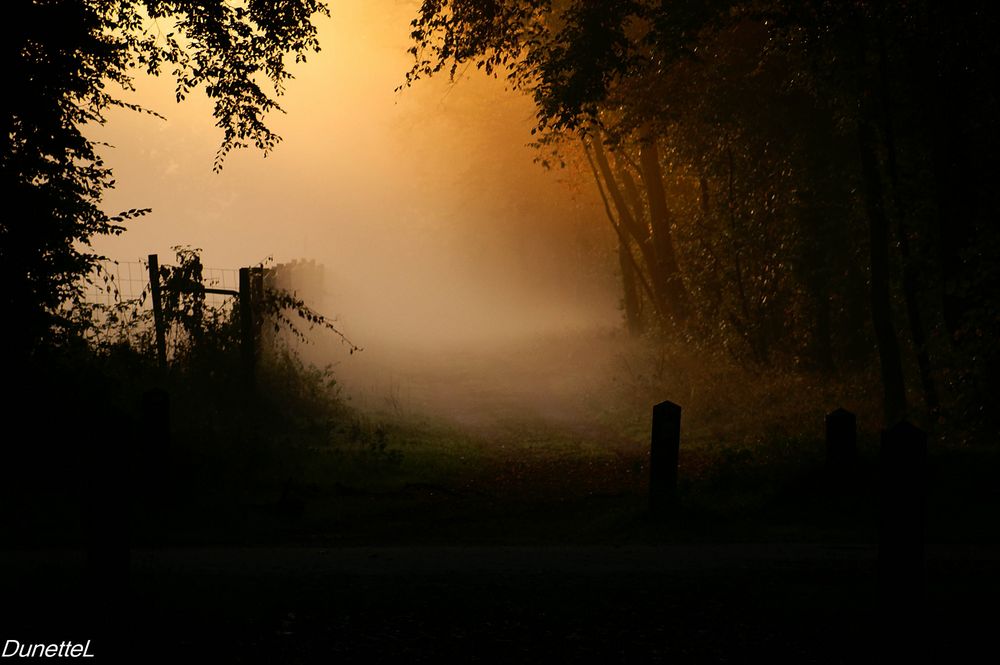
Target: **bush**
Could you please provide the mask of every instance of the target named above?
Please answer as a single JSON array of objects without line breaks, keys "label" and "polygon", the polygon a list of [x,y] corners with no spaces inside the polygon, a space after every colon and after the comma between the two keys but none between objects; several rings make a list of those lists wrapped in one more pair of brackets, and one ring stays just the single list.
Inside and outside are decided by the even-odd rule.
[{"label": "bush", "polygon": [[[321,326],[339,334],[329,321],[287,292],[268,289],[259,302],[260,327],[285,333],[258,336],[255,387],[248,384],[241,353],[239,302],[213,306],[206,301],[199,250],[177,247],[177,265],[160,267],[163,321],[167,331],[168,363],[160,368],[154,348],[154,328],[148,290],[134,300],[115,299],[112,305],[91,305],[73,312],[85,334],[45,357],[37,357],[18,394],[7,406],[34,436],[5,447],[6,462],[22,470],[23,485],[13,491],[18,503],[30,495],[41,512],[23,522],[59,527],[67,520],[86,523],[64,511],[65,506],[85,505],[102,486],[124,495],[145,492],[149,478],[164,477],[169,504],[192,519],[209,505],[232,505],[272,498],[289,479],[315,478],[313,467],[362,466],[369,472],[400,461],[383,428],[369,424],[345,405],[331,369],[304,364],[293,348],[292,339],[304,337],[303,327]],[[156,450],[143,409],[143,395],[154,388],[166,391],[170,401],[169,447]],[[46,468],[46,482],[35,482],[30,473]],[[359,348],[340,335],[352,352]]]}]

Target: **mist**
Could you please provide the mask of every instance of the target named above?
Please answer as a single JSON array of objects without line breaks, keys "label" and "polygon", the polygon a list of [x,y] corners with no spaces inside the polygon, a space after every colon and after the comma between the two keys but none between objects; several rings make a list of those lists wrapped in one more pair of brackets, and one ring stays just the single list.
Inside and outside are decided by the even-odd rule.
[{"label": "mist", "polygon": [[366,350],[354,359],[331,344],[306,352],[315,363],[340,362],[338,371],[365,385],[364,367],[383,367],[389,355],[442,355],[568,331],[612,328],[618,324],[617,289],[610,261],[610,238],[592,190],[578,174],[566,170],[547,172],[533,162],[535,152],[527,146],[535,117],[531,100],[475,70],[460,72],[453,83],[445,76],[396,92],[413,57],[408,54],[408,21],[415,3],[338,1],[331,18],[320,22],[321,54],[297,68],[282,103],[287,113],[269,118],[284,141],[266,159],[253,149],[229,155],[220,174],[210,171],[221,133],[212,125],[211,105],[198,90],[178,105],[169,80],[144,77],[132,100],[167,117],[167,121],[130,112],[115,113],[97,134],[112,147],[104,154],[119,183],[104,202],[107,210],[151,206],[152,214],[131,224],[121,237],[101,239],[94,247],[109,258],[131,261],[155,252],[169,263],[173,244],[202,248],[205,266],[232,268],[266,261],[314,260],[324,266],[323,301],[310,303]]},{"label": "mist", "polygon": [[[1000,57],[988,3],[897,3],[767,3],[591,2],[362,0],[184,3],[21,0],[5,14],[2,184],[7,211],[0,219],[1,347],[6,353],[0,495],[0,638],[6,655],[87,656],[102,662],[373,662],[463,662],[487,652],[497,661],[856,662],[862,653],[889,662],[971,662],[989,651],[1000,579],[997,419],[1000,262],[995,73]],[[197,86],[178,104],[174,86]],[[260,117],[277,100],[285,111]]]}]

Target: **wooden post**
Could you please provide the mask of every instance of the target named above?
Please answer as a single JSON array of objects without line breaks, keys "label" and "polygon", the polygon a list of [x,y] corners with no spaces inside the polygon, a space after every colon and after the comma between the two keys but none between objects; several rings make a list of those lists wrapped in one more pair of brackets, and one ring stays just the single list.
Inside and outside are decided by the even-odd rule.
[{"label": "wooden post", "polygon": [[669,401],[665,401],[654,406],[653,410],[650,458],[650,510],[655,515],[663,515],[676,504],[676,495],[679,454],[681,407]]},{"label": "wooden post", "polygon": [[239,269],[239,300],[241,327],[241,352],[247,386],[252,390],[255,383],[255,365],[254,322],[251,281],[249,268],[244,267]]},{"label": "wooden post", "polygon": [[148,259],[148,265],[151,296],[151,302],[153,310],[155,339],[158,363],[161,368],[166,367],[167,362],[166,355],[165,327],[163,317],[160,288],[158,258],[157,254],[149,254]]},{"label": "wooden post", "polygon": [[826,416],[825,420],[827,453],[827,467],[832,477],[841,479],[855,467],[857,453],[856,448],[857,437],[856,422],[856,416],[843,408],[839,408]]},{"label": "wooden post", "polygon": [[261,340],[261,332],[263,325],[264,279],[264,271],[263,267],[256,267],[251,269],[251,297],[253,316],[253,321],[255,341],[259,344]]},{"label": "wooden post", "polygon": [[881,434],[880,468],[881,500],[878,562],[880,590],[888,610],[914,610],[923,602],[924,588],[924,555],[927,437],[925,433],[904,420]]}]

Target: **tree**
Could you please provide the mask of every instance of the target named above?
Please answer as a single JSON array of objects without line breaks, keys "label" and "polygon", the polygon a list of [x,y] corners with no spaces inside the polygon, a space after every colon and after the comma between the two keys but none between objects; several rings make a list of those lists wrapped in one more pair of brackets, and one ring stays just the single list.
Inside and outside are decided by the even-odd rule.
[{"label": "tree", "polygon": [[320,50],[313,18],[330,12],[319,0],[249,1],[239,3],[145,0],[17,0],[9,6],[3,28],[3,66],[9,80],[0,118],[3,148],[0,154],[0,178],[5,210],[0,226],[0,279],[5,323],[3,333],[4,350],[17,356],[29,355],[73,334],[77,326],[66,314],[65,305],[81,297],[83,281],[98,259],[89,244],[94,236],[123,233],[126,221],[149,211],[139,208],[112,215],[101,209],[102,194],[114,185],[113,174],[100,158],[99,147],[86,136],[86,124],[105,123],[105,113],[114,106],[152,113],[120,98],[132,88],[133,76],[169,74],[175,78],[178,102],[199,87],[214,101],[214,117],[223,133],[214,168],[220,170],[228,152],[253,145],[267,154],[281,139],[265,125],[266,113],[281,110],[276,100],[290,77],[287,59],[304,62],[308,53]]},{"label": "tree", "polygon": [[[728,15],[737,3],[712,1],[659,3],[637,0],[598,3],[581,1],[521,0],[482,2],[453,1],[425,2],[413,23],[416,61],[407,82],[470,62],[493,75],[502,70],[512,85],[531,94],[537,105],[539,147],[562,150],[580,143],[570,139],[583,134],[583,147],[592,154],[595,179],[609,200],[608,215],[619,236],[626,304],[637,310],[630,273],[638,279],[661,328],[690,336],[714,335],[720,313],[725,327],[736,331],[760,361],[768,360],[766,326],[759,325],[764,309],[775,310],[781,302],[769,293],[753,294],[755,263],[771,273],[778,261],[747,256],[761,241],[761,234],[741,227],[734,183],[734,150],[752,148],[732,144],[756,135],[742,126],[736,109],[746,109],[748,86],[727,87],[718,81],[737,81],[749,71],[746,58],[736,66],[729,54],[754,57],[760,31],[730,29],[743,21]],[[697,256],[679,246],[684,224],[676,191],[697,182],[697,217],[707,225],[715,211],[710,202],[725,201],[726,251],[717,251],[710,239],[700,238],[698,251],[711,255],[714,296],[696,300],[691,294],[712,280],[698,280]],[[768,286],[780,282],[764,273],[757,282]],[[738,295],[731,299],[721,283],[729,281]],[[721,163],[723,172],[710,179],[708,171]],[[695,126],[702,141],[687,140]],[[757,204],[745,206],[750,213],[763,208]],[[712,98],[715,108],[698,97]],[[715,311],[706,317],[706,304]]]},{"label": "tree", "polygon": [[783,359],[828,373],[877,360],[886,422],[914,414],[907,384],[921,386],[927,414],[939,410],[938,380],[947,376],[956,392],[987,394],[997,355],[981,342],[997,332],[995,285],[997,254],[995,166],[997,96],[989,74],[998,61],[995,20],[984,1],[948,6],[917,0],[910,2],[859,1],[617,0],[425,0],[413,24],[415,62],[406,82],[471,63],[506,80],[535,99],[540,150],[586,149],[619,241],[625,299],[633,326],[637,310],[656,312],[661,328],[683,332],[687,340],[715,339],[737,356],[764,366]]}]

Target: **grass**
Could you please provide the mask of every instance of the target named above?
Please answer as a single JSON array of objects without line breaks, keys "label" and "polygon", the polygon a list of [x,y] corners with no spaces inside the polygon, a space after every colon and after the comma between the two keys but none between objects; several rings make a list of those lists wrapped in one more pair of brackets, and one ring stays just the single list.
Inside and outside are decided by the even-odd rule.
[{"label": "grass", "polygon": [[[606,363],[612,370],[589,374],[585,392],[552,397],[565,416],[555,421],[512,400],[491,413],[488,425],[468,425],[427,411],[389,404],[381,411],[363,412],[348,406],[333,375],[303,364],[292,355],[274,355],[261,368],[257,396],[249,399],[239,382],[238,362],[183,368],[163,376],[129,355],[111,359],[74,379],[73,394],[94,393],[58,427],[38,438],[60,441],[50,456],[65,458],[64,481],[53,479],[51,501],[14,514],[20,527],[6,531],[11,540],[43,526],[46,538],[80,539],[89,527],[81,496],[88,494],[73,466],[93,467],[111,489],[128,477],[131,489],[113,490],[132,504],[131,534],[137,544],[277,543],[370,544],[464,543],[631,543],[739,541],[872,542],[876,536],[878,438],[871,407],[858,398],[860,381],[836,385],[793,374],[760,375],[722,364],[705,369],[684,358],[650,358],[650,348],[600,340],[604,358],[589,354],[586,340],[568,343],[566,377],[583,357]],[[929,540],[943,542],[996,542],[1000,493],[992,479],[1000,464],[995,447],[943,447],[932,439],[928,509]],[[647,506],[649,406],[668,396],[683,405],[677,512],[666,521],[650,520]],[[826,475],[822,434],[824,412],[842,404],[859,414],[859,464],[854,478],[835,482]],[[173,414],[170,448],[151,455],[135,457],[144,444],[138,394],[155,384],[171,393]],[[72,442],[89,409],[99,406],[111,426]],[[464,369],[489,400],[485,368]],[[534,367],[552,354],[542,347],[525,354],[524,364]],[[120,463],[93,465],[109,442]],[[566,413],[568,404],[579,404],[579,413]],[[514,375],[507,384],[531,383]]]},{"label": "grass", "polygon": [[[852,478],[832,480],[825,470],[821,439],[774,439],[753,444],[711,445],[700,441],[682,445],[678,512],[666,521],[651,520],[647,508],[648,460],[644,442],[584,436],[535,424],[487,434],[470,432],[438,420],[397,418],[387,421],[356,415],[346,429],[362,433],[353,444],[299,449],[252,483],[191,496],[188,508],[178,511],[187,533],[158,532],[153,535],[191,542],[249,542],[331,544],[427,544],[630,543],[747,541],[874,542],[877,534],[877,447],[870,438],[862,440],[858,468]],[[1000,505],[1000,495],[988,480],[1000,461],[991,450],[932,451],[930,459],[929,537],[933,542],[996,541],[998,533],[991,517]],[[283,514],[280,507],[287,478],[292,478],[291,497],[302,506],[301,513]]]}]

